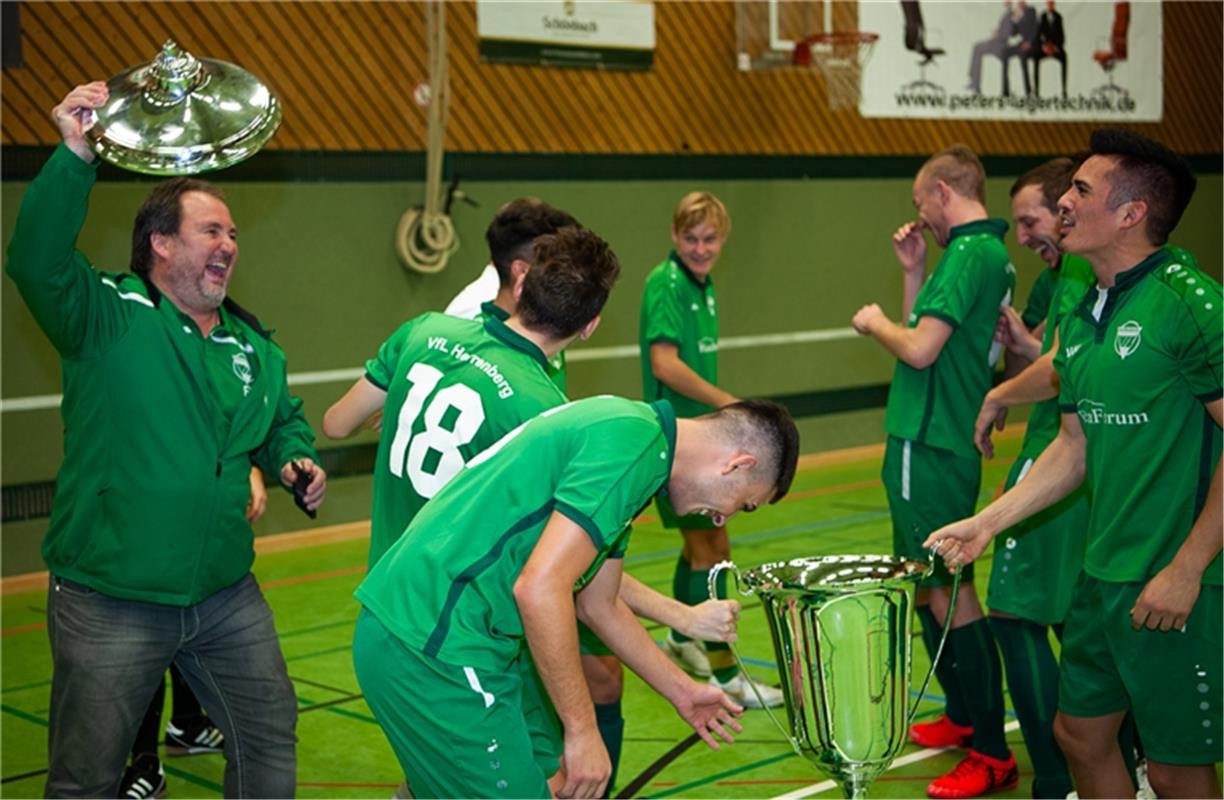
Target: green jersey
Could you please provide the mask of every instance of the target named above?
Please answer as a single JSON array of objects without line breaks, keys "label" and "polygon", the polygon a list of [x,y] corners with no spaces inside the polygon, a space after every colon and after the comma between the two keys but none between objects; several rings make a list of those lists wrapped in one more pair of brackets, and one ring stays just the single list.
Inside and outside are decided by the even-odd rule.
[{"label": "green jersey", "polygon": [[[548,358],[546,368],[550,378],[563,395],[567,395],[567,368],[565,352],[563,350]],[[510,314],[489,300],[481,305],[481,313],[477,318],[492,316],[503,322],[509,319]]]},{"label": "green jersey", "polygon": [[584,587],[607,559],[624,557],[631,520],[668,481],[675,447],[675,415],[666,403],[647,404],[602,395],[544,411],[477,456],[419,512],[406,532],[376,564],[355,594],[383,625],[408,646],[448,664],[498,670],[508,668],[524,645],[524,631],[512,588],[555,510],[584,528],[598,552],[574,590]]},{"label": "green jersey", "polygon": [[1024,309],[1020,316],[1026,328],[1031,331],[1049,316],[1053,297],[1060,275],[1060,269],[1047,268],[1037,277],[1031,289]]},{"label": "green jersey", "polygon": [[668,258],[651,271],[647,278],[642,298],[639,322],[639,341],[644,397],[647,401],[667,399],[680,417],[693,417],[713,411],[713,407],[679,394],[656,379],[651,368],[650,346],[659,342],[668,342],[676,345],[680,360],[705,380],[714,385],[718,383],[717,360],[719,345],[719,331],[716,295],[712,276],[707,275],[704,283],[700,282],[673,251]]},{"label": "green jersey", "polygon": [[945,322],[954,329],[933,364],[924,369],[916,369],[898,359],[889,394],[884,426],[888,434],[975,459],[979,457],[973,441],[972,423],[991,384],[992,370],[1000,351],[993,338],[1001,306],[1010,303],[1016,276],[1003,241],[1008,224],[1000,219],[985,219],[952,228],[946,251],[918,294],[907,325],[914,329],[922,316],[930,315]]},{"label": "green jersey", "polygon": [[423,505],[462,469],[464,464],[526,420],[567,400],[546,374],[547,360],[540,348],[505,325],[498,315],[485,315],[479,320],[465,320],[437,313],[427,313],[403,324],[380,348],[377,356],[366,363],[366,380],[387,392],[373,483],[373,505],[369,562],[371,568],[402,533]]},{"label": "green jersey", "polygon": [[[1056,283],[1052,288],[1042,343],[1042,353],[1047,353],[1052,346],[1059,325],[1064,318],[1075,309],[1096,282],[1096,278],[1091,266],[1087,261],[1077,256],[1067,254],[1062,257],[1059,271],[1047,270],[1055,275]],[[1035,458],[1056,438],[1060,425],[1060,414],[1056,397],[1033,405],[1027,425],[1019,459],[1030,457]]]},{"label": "green jersey", "polygon": [[[1092,504],[1084,568],[1091,577],[1110,582],[1145,581],[1168,564],[1184,541],[1203,506],[1221,448],[1221,432],[1202,404],[1221,398],[1222,349],[1221,286],[1215,280],[1162,249],[1119,275],[1113,288],[1092,290],[1062,324],[1055,364],[1061,382],[1060,406],[1063,413],[1077,413],[1086,437],[1087,480],[1092,488]],[[1203,583],[1218,585],[1223,581],[1219,555],[1204,574]]]}]

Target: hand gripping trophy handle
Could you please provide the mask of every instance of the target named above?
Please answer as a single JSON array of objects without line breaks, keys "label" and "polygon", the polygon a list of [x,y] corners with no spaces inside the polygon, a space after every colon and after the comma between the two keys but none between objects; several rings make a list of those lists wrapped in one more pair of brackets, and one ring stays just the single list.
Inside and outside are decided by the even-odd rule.
[{"label": "hand gripping trophy handle", "polygon": [[[949,609],[938,650],[912,709],[909,703],[912,618],[917,584],[934,571],[935,549],[925,563],[884,556],[818,556],[762,565],[742,573],[730,560],[712,567],[708,581],[711,597],[716,596],[717,577],[730,569],[741,595],[758,595],[767,618],[775,652],[788,726],[761,704],[794,749],[839,783],[847,797],[863,797],[876,777],[886,769],[908,741],[908,727],[928,687],[949,632],[960,581],[959,570],[953,580]],[[735,645],[730,649],[741,671],[746,667]],[[748,682],[758,700],[762,699],[753,682]]]},{"label": "hand gripping trophy handle", "polygon": [[[742,584],[740,571],[732,561],[721,561],[713,566],[709,571],[707,587],[711,598],[717,598],[717,577],[723,570],[730,570],[735,580],[735,588],[741,595],[750,596],[755,592],[751,587],[745,589]],[[746,680],[747,684],[773,723],[787,740],[791,743],[797,754],[804,755],[797,739],[790,734],[774,714],[762,696],[755,681]],[[748,674],[746,667],[734,643],[728,643],[730,649],[737,665],[742,674],[747,678]]]}]

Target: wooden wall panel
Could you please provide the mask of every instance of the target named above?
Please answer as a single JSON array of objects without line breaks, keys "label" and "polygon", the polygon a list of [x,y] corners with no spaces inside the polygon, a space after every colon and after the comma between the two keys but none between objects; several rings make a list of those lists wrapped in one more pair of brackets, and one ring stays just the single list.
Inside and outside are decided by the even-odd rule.
[{"label": "wooden wall panel", "polygon": [[[814,68],[742,73],[735,69],[735,9],[731,2],[655,2],[657,46],[653,71],[630,73],[482,64],[479,59],[474,2],[447,2],[452,98],[446,147],[454,151],[505,153],[741,154],[762,155],[918,155],[961,140],[984,154],[1041,154],[1082,148],[1092,123],[1028,123],[863,119],[854,111],[829,112],[822,77]],[[4,69],[0,86],[0,144],[53,144],[57,136],[46,112],[73,84],[108,75],[151,58],[168,37],[195,54],[238,63],[260,76],[277,92],[285,108],[285,122],[269,147],[302,150],[422,150],[425,142],[425,112],[411,101],[412,88],[427,77],[423,6],[418,2],[21,2],[24,66]],[[1165,120],[1134,127],[1188,154],[1222,152],[1221,73],[1224,4],[1165,2]],[[834,4],[837,28],[854,21],[853,1]]]}]

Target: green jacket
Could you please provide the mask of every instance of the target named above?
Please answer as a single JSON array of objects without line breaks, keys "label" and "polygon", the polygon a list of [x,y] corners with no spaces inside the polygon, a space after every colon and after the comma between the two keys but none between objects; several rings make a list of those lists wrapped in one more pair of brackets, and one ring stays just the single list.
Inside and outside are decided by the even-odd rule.
[{"label": "green jacket", "polygon": [[254,561],[253,532],[245,518],[252,462],[272,476],[291,458],[316,458],[313,434],[301,411],[301,401],[288,394],[285,356],[255,319],[229,300],[221,312],[229,328],[245,341],[251,376],[250,389],[227,424],[205,370],[203,338],[184,315],[151,284],[132,274],[96,272],[75,246],[97,170],[61,145],[27,189],[9,248],[6,268],[38,323],[62,357],[64,458],[59,471],[50,526],[41,551],[50,572],[114,597],[175,606],[193,605],[244,577]]}]

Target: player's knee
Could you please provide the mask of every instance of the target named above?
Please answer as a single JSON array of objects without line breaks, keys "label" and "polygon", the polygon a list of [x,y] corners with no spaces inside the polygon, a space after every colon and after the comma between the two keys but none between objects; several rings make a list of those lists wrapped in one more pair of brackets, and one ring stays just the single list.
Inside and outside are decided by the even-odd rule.
[{"label": "player's knee", "polygon": [[584,656],[582,660],[584,672],[592,700],[596,704],[609,704],[618,702],[622,698],[624,686],[623,669],[615,657]]},{"label": "player's knee", "polygon": [[1069,761],[1081,764],[1099,763],[1101,759],[1107,757],[1109,747],[1117,747],[1116,738],[1106,740],[1079,720],[1059,712],[1055,715],[1054,732],[1057,743]]}]

